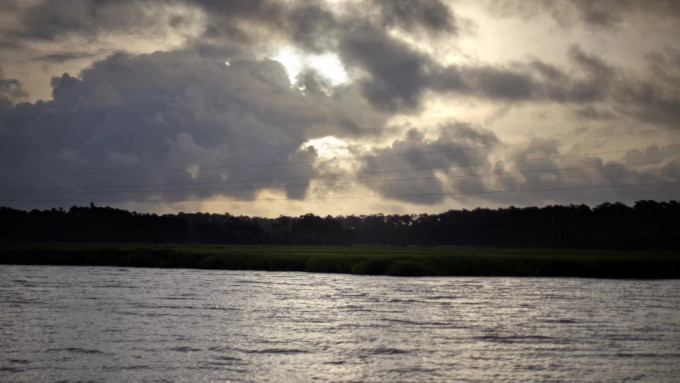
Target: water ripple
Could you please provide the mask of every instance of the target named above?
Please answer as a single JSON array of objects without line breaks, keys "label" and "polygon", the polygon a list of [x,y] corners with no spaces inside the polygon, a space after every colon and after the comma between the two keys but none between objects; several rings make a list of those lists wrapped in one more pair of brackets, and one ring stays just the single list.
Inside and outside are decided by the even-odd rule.
[{"label": "water ripple", "polygon": [[22,382],[45,381],[172,381],[297,382],[315,381],[358,382],[432,381],[439,382],[538,381],[634,381],[675,382],[680,373],[680,281],[597,280],[530,278],[395,278],[324,274],[31,266],[0,266],[0,381]]}]

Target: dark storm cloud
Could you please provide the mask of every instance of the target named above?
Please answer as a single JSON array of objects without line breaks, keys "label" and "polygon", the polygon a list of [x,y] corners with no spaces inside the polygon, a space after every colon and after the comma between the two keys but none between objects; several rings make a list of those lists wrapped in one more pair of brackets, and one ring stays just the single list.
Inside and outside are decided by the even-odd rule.
[{"label": "dark storm cloud", "polygon": [[55,40],[68,35],[76,35],[87,38],[95,38],[99,33],[124,30],[128,33],[141,33],[145,26],[159,22],[151,12],[159,10],[155,6],[164,3],[156,1],[116,0],[65,0],[57,2],[49,1],[39,2],[36,6],[28,8],[18,16],[23,24],[24,28],[14,33],[14,37],[47,40]]},{"label": "dark storm cloud", "polygon": [[[296,185],[304,184],[316,174],[310,165],[315,153],[297,151],[301,144],[325,129],[331,129],[341,137],[342,126],[331,126],[335,115],[350,116],[349,110],[367,107],[357,104],[356,97],[339,92],[331,98],[324,95],[303,94],[291,86],[284,68],[276,61],[231,61],[227,67],[214,50],[206,57],[200,54],[200,49],[189,49],[135,56],[119,53],[95,64],[78,78],[66,74],[53,80],[53,100],[16,106],[2,115],[0,134],[0,162],[3,187],[25,189],[46,188],[54,193],[24,192],[23,197],[59,199],[77,196],[81,200],[147,200],[151,195],[164,199],[200,198],[220,194],[244,198],[252,197],[258,189],[284,186],[283,178],[297,177]],[[134,193],[116,192],[93,194],[71,193],[74,189],[127,187],[138,191]],[[306,187],[286,188],[287,196],[299,198],[305,195]],[[373,123],[363,117],[356,117],[352,122],[360,127]],[[239,166],[253,164],[281,164],[276,166]],[[376,126],[381,126],[380,117],[376,116]],[[188,190],[167,192],[167,188]]]},{"label": "dark storm cloud", "polygon": [[594,204],[610,200],[630,202],[646,198],[650,195],[655,195],[662,199],[673,199],[678,184],[667,184],[677,182],[680,171],[680,151],[676,148],[660,148],[653,145],[643,150],[633,150],[623,153],[620,160],[607,159],[597,153],[581,155],[577,155],[556,141],[537,141],[518,146],[508,147],[507,156],[504,161],[483,172],[497,173],[490,177],[480,175],[478,187],[467,190],[468,195],[461,196],[462,202],[482,199],[502,205],[514,204],[525,205],[538,205],[569,202],[577,198],[585,203]]},{"label": "dark storm cloud", "polygon": [[[640,150],[636,149],[621,153],[620,160],[607,159],[606,154],[580,154],[557,140],[529,142],[525,144],[503,145],[492,132],[465,123],[456,123],[443,127],[436,137],[426,138],[416,130],[412,130],[403,138],[395,141],[391,146],[377,150],[375,158],[366,158],[363,168],[372,173],[362,179],[365,185],[386,198],[424,205],[443,202],[447,195],[462,203],[478,204],[482,201],[502,205],[538,205],[571,202],[575,196],[586,203],[597,204],[608,200],[633,201],[655,195],[662,199],[672,199],[677,189],[677,181],[680,177],[680,150],[676,147],[660,147],[652,145]],[[413,169],[412,171],[392,172],[400,169]]]},{"label": "dark storm cloud", "polygon": [[312,69],[306,69],[299,74],[296,78],[295,83],[296,86],[304,90],[304,94],[313,94],[318,96],[322,95],[326,95],[330,93],[332,87],[329,81],[328,81],[316,71]]},{"label": "dark storm cloud", "polygon": [[288,26],[293,41],[299,46],[310,52],[317,53],[323,53],[335,49],[337,44],[337,31],[341,22],[337,20],[333,13],[315,3],[309,2],[293,8],[288,19]]},{"label": "dark storm cloud", "polygon": [[578,102],[583,96],[578,88],[582,82],[572,78],[558,68],[539,61],[528,63],[515,63],[509,66],[471,65],[454,65],[443,67],[439,67],[431,71],[427,79],[429,88],[438,92],[489,100],[509,102],[535,101]]},{"label": "dark storm cloud", "polygon": [[562,68],[538,59],[531,59],[525,62],[514,62],[507,65],[457,65],[441,66],[430,62],[425,66],[427,75],[419,77],[427,83],[418,85],[419,95],[427,90],[494,101],[513,102],[548,102],[581,104],[613,99],[613,91],[626,86],[618,76],[616,70],[599,57],[582,51],[578,46],[572,46],[568,51],[572,64],[571,68]]},{"label": "dark storm cloud", "polygon": [[607,79],[613,75],[613,69],[600,58],[594,55],[590,55],[582,51],[579,46],[570,46],[569,53],[570,57],[587,73],[593,77]]},{"label": "dark storm cloud", "polygon": [[[443,65],[430,53],[399,37],[405,35],[414,41],[455,40],[462,34],[454,11],[441,1],[376,1],[361,3],[361,10],[346,9],[338,13],[321,2],[175,0],[137,1],[71,0],[4,9],[16,13],[19,27],[9,31],[0,43],[20,51],[27,40],[57,41],[74,37],[95,42],[102,34],[115,33],[152,38],[167,29],[178,30],[191,26],[190,15],[168,9],[178,6],[190,6],[202,10],[200,31],[186,42],[185,48],[145,55],[112,54],[81,73],[64,74],[52,80],[54,100],[14,105],[27,96],[18,80],[0,77],[0,180],[4,187],[53,191],[23,193],[25,198],[72,198],[71,189],[108,188],[103,194],[75,194],[80,201],[111,199],[127,200],[203,198],[220,194],[246,199],[265,187],[284,187],[288,177],[301,187],[283,188],[291,199],[304,197],[311,178],[318,174],[309,162],[317,156],[315,150],[298,150],[308,140],[327,136],[378,139],[391,113],[419,113],[425,99],[431,94],[504,107],[498,113],[523,104],[565,106],[583,122],[630,117],[646,127],[653,123],[675,128],[680,117],[680,56],[675,52],[656,52],[648,57],[654,68],[647,75],[632,74],[575,45],[567,49],[569,63],[560,65],[534,58],[502,64],[475,63]],[[560,195],[525,192],[517,194],[493,194],[498,190],[524,190],[621,182],[641,182],[678,179],[679,167],[668,162],[646,173],[640,169],[609,167],[563,172],[538,172],[552,167],[605,165],[606,161],[596,155],[569,162],[546,158],[537,162],[529,159],[569,154],[557,144],[537,143],[507,151],[504,161],[476,169],[464,165],[491,162],[502,145],[494,134],[476,125],[455,123],[427,133],[415,130],[376,151],[376,157],[363,159],[363,172],[383,172],[385,182],[376,182],[376,176],[358,179],[380,195],[411,195],[395,199],[422,204],[443,202],[445,193],[465,193],[498,202],[540,204]],[[661,15],[662,8],[675,18],[675,6],[664,2],[546,2],[537,0],[525,3],[532,14],[548,13],[557,19],[610,27],[632,14]],[[303,69],[292,88],[286,72],[278,62],[255,58],[287,45],[309,54],[336,53],[355,82],[335,87],[314,70]],[[87,49],[29,56],[50,65],[88,57]],[[662,152],[662,161],[677,158],[677,154]],[[126,186],[137,191],[132,193],[110,190]],[[423,169],[416,172],[389,173],[399,169]],[[511,172],[492,177],[474,174]],[[251,164],[282,164],[278,166],[240,166]],[[413,180],[392,182],[389,177]],[[643,154],[651,159],[655,151]]]},{"label": "dark storm cloud", "polygon": [[617,95],[617,99],[621,113],[627,114],[636,118],[640,121],[662,125],[678,129],[678,122],[680,118],[680,97],[671,90],[663,87],[648,83],[641,82],[632,84],[622,89],[620,94]]},{"label": "dark storm cloud", "polygon": [[337,45],[339,55],[345,65],[352,69],[358,69],[363,75],[359,80],[363,95],[379,110],[394,112],[414,112],[419,110],[424,95],[430,90],[457,93],[503,100],[522,100],[531,99],[534,85],[533,80],[526,71],[517,71],[500,67],[484,66],[475,67],[465,66],[441,66],[431,57],[387,32],[384,24],[408,30],[422,29],[432,33],[448,33],[450,37],[455,35],[456,31],[453,13],[441,2],[429,2],[421,7],[415,6],[413,2],[388,2],[370,3],[377,4],[380,17],[378,21],[369,18],[351,17],[333,19],[326,13],[318,19],[323,20],[323,29],[330,40],[319,46],[313,45],[322,40],[318,33],[311,36],[312,42],[302,41],[303,47],[312,46],[313,51],[319,51],[324,44],[330,47]]},{"label": "dark storm cloud", "polygon": [[[576,46],[571,47],[568,52],[572,68],[561,68],[538,59],[499,65],[479,64],[441,65],[434,58],[388,32],[389,28],[396,28],[416,38],[422,37],[422,32],[456,38],[458,30],[453,10],[443,2],[377,1],[362,3],[364,12],[334,12],[322,2],[302,1],[293,3],[263,0],[250,1],[162,0],[140,2],[132,0],[118,1],[69,0],[62,2],[41,2],[32,7],[13,8],[23,26],[9,35],[17,39],[30,37],[51,40],[72,34],[95,40],[98,34],[114,31],[132,34],[152,34],[159,28],[179,28],[188,23],[185,15],[178,11],[154,12],[171,6],[190,5],[205,11],[206,23],[204,34],[191,43],[198,47],[203,43],[207,50],[220,45],[231,51],[230,58],[252,59],[252,46],[293,43],[297,48],[312,53],[336,52],[348,71],[355,75],[360,74],[357,82],[363,96],[377,109],[384,112],[418,112],[425,96],[431,92],[498,102],[541,102],[574,103],[614,102],[630,116],[668,125],[676,117],[677,101],[671,90],[662,88],[668,81],[652,83],[646,79],[631,81],[601,58]],[[605,5],[590,6],[590,2],[575,1],[572,5],[548,5],[554,3],[535,0],[524,7],[533,12],[544,12],[551,7],[569,7],[595,13],[598,8],[611,9],[614,14],[636,12],[658,12],[663,9],[673,16],[675,8],[671,3],[652,1],[647,7],[631,1],[596,3]],[[57,52],[41,56],[37,60],[53,63],[87,57],[88,52]],[[504,1],[504,7],[517,8],[517,3]],[[678,79],[678,75],[674,73],[666,77]]]},{"label": "dark storm cloud", "polygon": [[382,30],[378,30],[367,24],[356,27],[345,36],[340,44],[340,55],[344,61],[351,65],[359,67],[367,73],[368,77],[361,80],[362,87],[364,96],[375,106],[381,109],[395,111],[416,109],[419,105],[427,83],[426,78],[427,67],[429,60],[405,44],[390,37]]},{"label": "dark storm cloud", "polygon": [[[7,111],[11,109],[15,102],[22,101],[28,97],[28,93],[24,89],[20,81],[14,78],[5,78],[2,68],[0,66],[0,116]],[[2,130],[2,121],[0,121],[0,130]]]},{"label": "dark storm cloud", "polygon": [[[429,91],[438,91],[503,101],[516,101],[531,100],[541,96],[537,90],[540,85],[528,70],[485,65],[475,66],[442,67],[431,57],[389,33],[388,28],[397,28],[417,36],[423,31],[429,34],[444,34],[449,38],[456,35],[457,29],[453,13],[448,6],[438,1],[417,2],[403,1],[375,1],[366,3],[367,12],[334,14],[323,3],[315,2],[286,3],[261,0],[224,2],[199,0],[186,1],[182,4],[191,4],[205,10],[207,18],[206,34],[194,44],[217,39],[220,45],[230,46],[235,51],[247,51],[250,45],[289,42],[310,53],[336,52],[349,72],[360,75],[357,83],[363,95],[376,109],[386,112],[417,112],[421,107],[424,95]],[[122,2],[83,0],[71,0],[62,4],[45,2],[27,10],[23,15],[24,26],[23,35],[50,40],[73,33],[91,38],[110,30],[119,30],[135,34],[142,25],[154,24],[140,18],[147,17],[154,12],[135,12],[135,6],[143,7],[131,0]],[[44,62],[56,62],[81,57],[81,53],[62,52],[40,57]],[[144,2],[144,7],[151,9],[180,2],[160,1]],[[183,24],[176,14],[167,21],[171,25]],[[104,17],[110,13],[117,13],[114,17]]]},{"label": "dark storm cloud", "polygon": [[[272,19],[279,32],[287,33],[298,46],[315,53],[334,50],[337,46],[343,44],[346,36],[352,39],[359,28],[366,32],[367,23],[371,25],[371,32],[383,34],[383,28],[397,28],[407,32],[417,34],[423,32],[429,35],[447,34],[449,37],[458,33],[454,15],[451,9],[445,4],[437,0],[427,0],[415,2],[407,0],[377,0],[356,4],[350,4],[347,15],[336,15],[321,2],[315,1],[303,1],[293,4],[288,8],[279,10],[274,17],[280,18]],[[362,8],[361,12],[356,12],[357,5]]]},{"label": "dark storm cloud", "polygon": [[208,18],[205,33],[205,37],[216,39],[226,39],[236,42],[246,44],[259,43],[258,39],[269,38],[285,30],[289,9],[287,5],[281,2],[266,0],[240,0],[230,1],[208,0],[185,0],[180,2],[197,6],[205,11]]},{"label": "dark storm cloud", "polygon": [[[671,127],[680,119],[680,98],[677,94],[677,89],[680,84],[680,67],[672,53],[650,55],[649,60],[658,59],[649,74],[644,75],[631,73],[611,65],[597,55],[583,51],[579,46],[572,46],[567,50],[572,66],[564,68],[536,59],[525,62],[516,62],[506,66],[468,65],[436,66],[430,62],[425,75],[414,79],[427,81],[425,85],[417,81],[409,87],[418,91],[413,93],[412,104],[417,104],[419,100],[416,96],[424,94],[428,90],[460,97],[473,97],[483,100],[510,102],[553,103],[568,105],[586,105],[579,108],[577,114],[580,118],[598,119],[611,118],[618,115],[629,116],[645,124],[656,124]],[[593,105],[586,104],[606,104],[607,112],[597,112]]]},{"label": "dark storm cloud", "polygon": [[631,19],[680,19],[680,2],[673,0],[650,0],[646,1],[630,0],[601,0],[597,1],[585,0],[557,1],[545,0],[490,0],[488,9],[498,14],[519,14],[525,17],[532,17],[542,15],[547,15],[563,26],[570,26],[576,24],[583,24],[598,28],[611,28],[616,27]]},{"label": "dark storm cloud", "polygon": [[[350,11],[345,15],[335,14],[322,3],[307,1],[290,4],[262,1],[241,3],[192,1],[207,10],[218,30],[225,20],[254,22],[261,27],[259,31],[243,33],[263,33],[258,38],[277,38],[292,42],[304,51],[317,54],[337,51],[342,61],[350,70],[357,69],[365,75],[360,81],[363,95],[377,108],[384,111],[413,111],[418,109],[426,84],[425,73],[433,61],[429,58],[386,32],[385,27],[392,27],[415,33],[425,32],[429,34],[445,33],[452,35],[456,33],[455,19],[452,11],[444,4],[438,1],[417,2],[403,1],[373,1],[361,4],[365,9],[360,13]],[[227,23],[232,29],[234,23]]]},{"label": "dark storm cloud", "polygon": [[680,71],[680,50],[674,49],[668,47],[662,51],[658,52],[651,52],[646,55],[646,58],[651,67],[652,70],[657,71],[663,72],[663,74],[676,72]]},{"label": "dark storm cloud", "polygon": [[[374,157],[365,157],[362,172],[371,174],[358,180],[373,190],[388,198],[419,204],[432,204],[441,202],[446,198],[445,194],[452,190],[452,186],[443,182],[437,175],[444,178],[462,174],[471,171],[468,165],[488,162],[487,154],[500,142],[492,132],[464,123],[457,122],[440,127],[437,137],[427,138],[418,129],[410,129],[402,139],[396,140],[388,147],[381,148],[373,151]],[[458,187],[471,182],[458,178]],[[410,171],[400,171],[406,169],[414,169]]]},{"label": "dark storm cloud", "polygon": [[568,70],[537,59],[526,62],[517,62],[508,68],[488,67],[476,67],[459,69],[463,81],[467,80],[473,86],[467,86],[468,91],[485,98],[527,101],[569,103],[587,103],[605,100],[611,98],[611,92],[615,83],[616,71],[597,56],[585,53],[577,46],[571,46],[568,51],[573,67]]},{"label": "dark storm cloud", "polygon": [[423,29],[431,33],[439,33],[443,32],[455,34],[457,31],[454,15],[450,8],[445,4],[436,0],[419,1],[403,0],[379,0],[375,2],[381,10],[383,22],[387,25],[392,26],[397,26],[407,31],[416,31],[419,29]]},{"label": "dark storm cloud", "polygon": [[24,90],[22,84],[18,79],[12,78],[5,78],[2,68],[0,66],[0,98],[5,99],[5,102],[18,101],[22,100],[28,97],[28,93]]},{"label": "dark storm cloud", "polygon": [[424,54],[388,33],[386,27],[395,27],[416,35],[422,31],[431,34],[445,33],[449,38],[457,33],[454,15],[448,6],[439,1],[430,1],[416,2],[400,1],[381,1],[369,2],[368,6],[377,6],[378,20],[355,15],[346,17],[335,21],[338,52],[343,62],[351,68],[357,68],[366,75],[360,80],[363,94],[376,108],[386,111],[399,112],[412,112],[419,109],[424,92],[429,88],[428,72],[437,67],[432,58]]},{"label": "dark storm cloud", "polygon": [[587,107],[576,109],[574,112],[576,116],[580,119],[585,120],[610,120],[616,117],[615,115],[608,111],[592,107],[593,106],[585,106]]},{"label": "dark storm cloud", "polygon": [[208,11],[209,15],[230,18],[240,18],[252,21],[258,21],[269,24],[282,25],[283,20],[286,15],[287,5],[281,1],[263,0],[233,0],[229,1],[211,0],[185,0],[180,2],[198,5]]},{"label": "dark storm cloud", "polygon": [[34,58],[35,61],[54,63],[59,63],[86,58],[93,58],[97,56],[93,53],[87,52],[61,52],[45,55],[39,56]]},{"label": "dark storm cloud", "polygon": [[614,75],[614,70],[601,59],[594,55],[589,55],[585,53],[577,46],[572,46],[569,50],[569,55],[576,64],[587,76],[583,79],[578,79],[573,82],[571,92],[571,98],[580,102],[589,102],[601,99],[605,97],[610,88],[612,79]]},{"label": "dark storm cloud", "polygon": [[346,15],[338,15],[331,12],[323,3],[302,1],[286,7],[280,3],[256,2],[245,9],[224,9],[229,6],[203,2],[194,2],[209,10],[212,19],[233,18],[256,19],[269,34],[290,41],[303,50],[315,54],[337,51],[344,64],[351,70],[357,69],[365,75],[360,81],[363,95],[378,109],[386,111],[413,111],[418,109],[426,83],[424,76],[432,60],[386,32],[385,27],[394,27],[416,32],[443,33],[455,34],[456,30],[453,14],[446,5],[436,1],[418,3],[398,1],[375,1],[362,4],[367,10],[361,13],[351,12]]},{"label": "dark storm cloud", "polygon": [[496,99],[510,101],[531,99],[534,92],[533,89],[535,86],[532,79],[525,73],[519,71],[507,70],[503,68],[487,67],[481,67],[477,68],[465,68],[463,74],[464,78],[468,78],[470,84],[469,89],[474,89],[475,93],[485,98]]}]

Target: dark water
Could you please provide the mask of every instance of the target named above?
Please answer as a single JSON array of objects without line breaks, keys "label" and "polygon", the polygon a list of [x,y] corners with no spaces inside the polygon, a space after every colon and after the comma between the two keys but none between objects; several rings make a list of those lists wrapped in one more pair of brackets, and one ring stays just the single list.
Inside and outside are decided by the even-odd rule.
[{"label": "dark water", "polygon": [[318,274],[69,267],[0,266],[0,382],[71,381],[183,381],[294,382],[325,381],[348,382],[499,381],[615,382],[627,381],[680,382],[680,281],[647,281],[493,278],[400,278]]}]

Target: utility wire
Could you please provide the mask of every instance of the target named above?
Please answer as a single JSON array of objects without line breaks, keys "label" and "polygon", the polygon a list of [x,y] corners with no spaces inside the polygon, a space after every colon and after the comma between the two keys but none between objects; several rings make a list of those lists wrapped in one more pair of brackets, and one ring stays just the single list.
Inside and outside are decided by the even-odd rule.
[{"label": "utility wire", "polygon": [[[543,139],[533,140],[521,143],[497,145],[486,145],[468,148],[457,148],[428,151],[413,151],[376,155],[336,157],[330,160],[336,160],[340,161],[379,158],[404,156],[420,154],[430,154],[454,152],[463,152],[486,149],[491,147],[498,148],[504,148],[528,145],[540,143],[557,142],[612,137],[624,135],[630,135],[630,133],[619,133],[615,134],[608,134],[580,137],[570,137],[550,139]],[[70,176],[98,176],[121,175],[144,174],[158,174],[167,173],[186,172],[188,168],[173,168],[154,170],[118,171],[112,171],[49,173],[5,173],[5,175],[12,176],[57,177]],[[226,170],[231,169],[305,164],[311,164],[316,162],[316,160],[281,162],[262,163],[250,164],[241,164],[212,167],[199,167],[200,171]],[[666,128],[637,133],[646,135],[664,131],[670,131],[675,129],[670,128]]]},{"label": "utility wire", "polygon": [[[633,150],[641,150],[636,148],[631,149],[584,153],[566,155],[541,157],[507,161],[484,162],[433,167],[412,168],[376,171],[371,171],[340,173],[300,177],[288,177],[223,181],[159,184],[142,184],[123,186],[87,188],[79,189],[81,191],[124,191],[127,189],[144,188],[194,186],[217,185],[224,185],[259,182],[265,183],[280,182],[295,180],[306,180],[352,176],[362,176],[395,173],[401,173],[431,170],[439,170],[470,167],[486,165],[514,164],[535,161],[560,159],[627,152]],[[8,192],[24,193],[38,191],[63,191],[66,189],[55,187],[46,187],[42,188],[0,188],[0,193],[6,194]],[[680,143],[675,145],[658,146],[657,149],[662,149],[680,147]],[[256,188],[262,188],[266,186],[257,186]]]},{"label": "utility wire", "polygon": [[[603,164],[587,166],[561,168],[539,169],[520,171],[504,171],[489,173],[480,173],[449,175],[444,175],[441,177],[433,176],[413,178],[405,178],[378,180],[356,181],[329,183],[324,184],[324,186],[334,186],[358,184],[366,184],[417,181],[438,179],[445,178],[452,179],[456,178],[481,177],[503,175],[531,174],[535,173],[557,172],[592,169],[611,168],[617,167],[638,166],[667,163],[672,161],[669,160],[665,161],[661,161],[637,163],[617,164]],[[244,186],[242,187],[220,188],[211,187],[205,188],[177,189],[156,189],[152,190],[140,189],[104,190],[94,189],[77,189],[49,191],[12,191],[10,192],[0,191],[0,194],[15,194],[38,193],[61,194],[96,194],[119,193],[177,192],[224,191],[229,191],[255,189],[259,189],[263,186]],[[284,188],[308,187],[310,183],[304,183],[300,184],[294,184],[280,185]]]},{"label": "utility wire", "polygon": [[[638,184],[619,184],[569,187],[541,188],[535,189],[501,190],[490,190],[471,192],[449,193],[451,192],[431,193],[397,194],[390,194],[350,196],[316,197],[300,199],[300,202],[306,201],[325,200],[354,199],[379,198],[396,198],[417,197],[440,196],[457,196],[508,193],[518,193],[560,191],[573,190],[606,189],[633,187],[645,187],[679,185],[680,182],[664,182],[662,183]],[[143,201],[115,200],[110,200],[98,201],[98,203],[161,203],[198,202],[204,200],[174,199],[154,199]],[[79,201],[85,201],[81,199],[65,199],[61,200],[51,199],[17,199],[10,202],[36,202],[67,203]],[[278,201],[291,201],[287,198],[254,198],[246,200],[210,200],[210,202],[248,202],[267,201],[271,202]]]}]

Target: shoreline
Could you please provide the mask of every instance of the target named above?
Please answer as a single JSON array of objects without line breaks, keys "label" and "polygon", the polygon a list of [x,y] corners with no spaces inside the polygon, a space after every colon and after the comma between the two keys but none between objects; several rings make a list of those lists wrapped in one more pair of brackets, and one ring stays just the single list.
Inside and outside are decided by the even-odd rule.
[{"label": "shoreline", "polygon": [[680,255],[669,251],[642,251],[472,247],[299,246],[279,245],[218,245],[59,243],[0,243],[0,264],[96,266],[279,271],[290,271],[368,275],[410,276],[491,276],[526,277],[568,277],[634,279],[680,279]]}]

